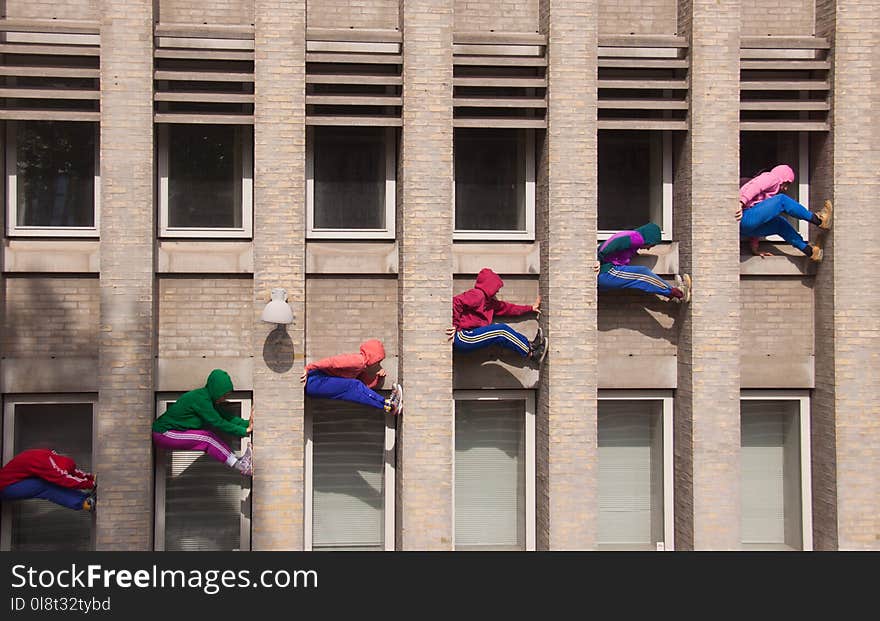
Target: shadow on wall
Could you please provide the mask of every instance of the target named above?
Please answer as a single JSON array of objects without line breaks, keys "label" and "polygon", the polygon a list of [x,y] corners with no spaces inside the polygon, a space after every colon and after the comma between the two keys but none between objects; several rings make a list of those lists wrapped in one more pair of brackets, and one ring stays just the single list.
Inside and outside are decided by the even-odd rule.
[{"label": "shadow on wall", "polygon": [[273,372],[281,374],[287,372],[292,368],[294,361],[294,348],[292,339],[284,326],[279,324],[268,334],[264,343],[262,355],[265,363]]},{"label": "shadow on wall", "polygon": [[[603,291],[598,293],[598,326],[601,340],[613,345],[619,353],[626,353],[626,349],[650,347],[650,342],[654,342],[658,350],[656,354],[662,354],[668,349],[674,355],[680,329],[680,322],[687,305],[664,301],[655,296],[639,292],[623,291]],[[645,337],[651,341],[646,343],[642,337]]]},{"label": "shadow on wall", "polygon": [[[502,347],[493,345],[484,349],[466,353],[453,350],[453,385],[455,389],[478,389],[487,388],[510,389],[535,388],[540,380],[539,364]],[[531,341],[537,332],[538,324],[533,315],[521,317],[496,317],[497,322],[507,324],[525,336]],[[553,343],[549,345],[552,352]]]}]

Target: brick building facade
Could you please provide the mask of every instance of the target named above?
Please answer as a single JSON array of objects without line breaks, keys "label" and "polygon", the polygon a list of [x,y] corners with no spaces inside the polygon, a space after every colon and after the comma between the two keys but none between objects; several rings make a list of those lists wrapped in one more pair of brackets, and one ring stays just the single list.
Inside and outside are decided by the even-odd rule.
[{"label": "brick building facade", "polygon": [[[877,293],[865,284],[880,257],[864,233],[880,183],[877,145],[880,7],[856,0],[724,0],[329,0],[308,2],[143,0],[6,1],[0,23],[0,67],[5,171],[0,291],[0,389],[3,399],[2,460],[29,446],[51,443],[96,472],[102,485],[96,519],[66,520],[36,501],[2,506],[0,549],[539,549],[880,549],[880,324]],[[178,394],[200,385],[213,367],[230,371],[243,415],[255,406],[255,477],[250,484],[202,456],[154,450],[148,426]],[[819,266],[777,239],[761,242],[774,257],[751,257],[733,218],[739,178],[784,161],[797,171],[793,196],[812,209],[833,198],[836,219]],[[542,370],[500,350],[455,356],[446,338],[452,296],[470,287],[481,267],[491,267],[506,280],[501,298],[527,304],[541,294],[543,314],[510,321],[531,338],[540,324],[551,345]],[[356,349],[368,337],[385,342],[387,379],[405,387],[406,412],[398,421],[364,408],[304,398],[299,378],[305,361]],[[591,266],[597,242],[650,219],[662,227],[664,242],[639,259],[667,279],[687,271],[696,284],[692,303],[682,306],[637,293],[598,292]],[[259,321],[275,287],[285,288],[295,320],[282,328]]]}]

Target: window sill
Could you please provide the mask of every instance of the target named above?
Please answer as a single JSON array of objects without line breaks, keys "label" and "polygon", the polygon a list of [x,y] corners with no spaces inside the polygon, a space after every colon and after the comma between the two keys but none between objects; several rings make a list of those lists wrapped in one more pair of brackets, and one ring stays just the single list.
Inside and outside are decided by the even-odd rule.
[{"label": "window sill", "polygon": [[816,275],[817,265],[799,251],[785,243],[777,244],[762,242],[760,246],[761,251],[772,252],[773,256],[762,258],[751,254],[747,244],[741,244],[740,253],[740,276],[799,276]]},{"label": "window sill", "polygon": [[3,271],[10,273],[22,272],[43,273],[98,273],[100,268],[99,241],[92,239],[75,240],[71,239],[5,239],[3,249]]},{"label": "window sill", "polygon": [[194,273],[253,274],[253,245],[251,241],[230,240],[226,241],[181,241],[159,240],[157,246],[157,273]]}]

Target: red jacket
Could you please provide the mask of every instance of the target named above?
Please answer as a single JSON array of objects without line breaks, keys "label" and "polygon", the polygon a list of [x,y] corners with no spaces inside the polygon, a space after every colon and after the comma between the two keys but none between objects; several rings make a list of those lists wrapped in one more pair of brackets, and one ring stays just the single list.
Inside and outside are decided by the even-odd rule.
[{"label": "red jacket", "polygon": [[0,471],[0,489],[27,478],[36,477],[63,487],[77,489],[91,489],[94,485],[94,476],[77,469],[74,460],[49,449],[30,449],[22,452],[12,458]]},{"label": "red jacket", "polygon": [[506,316],[518,316],[534,311],[531,305],[518,305],[498,300],[495,296],[504,283],[500,277],[490,269],[484,268],[478,274],[474,288],[454,297],[452,323],[457,330],[465,330],[485,326],[493,323],[493,315]]},{"label": "red jacket", "polygon": [[330,357],[308,364],[305,368],[306,373],[312,370],[316,370],[334,376],[347,378],[358,379],[370,388],[376,387],[381,378],[373,373],[366,372],[366,368],[382,361],[385,357],[385,351],[382,342],[376,339],[371,339],[361,344],[359,353],[343,354]]}]

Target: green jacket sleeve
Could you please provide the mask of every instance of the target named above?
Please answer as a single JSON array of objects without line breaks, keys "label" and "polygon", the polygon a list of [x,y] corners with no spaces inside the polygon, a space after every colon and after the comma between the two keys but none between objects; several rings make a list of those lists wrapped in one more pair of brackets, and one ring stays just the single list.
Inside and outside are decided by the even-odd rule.
[{"label": "green jacket sleeve", "polygon": [[631,238],[627,235],[625,235],[613,240],[604,248],[598,252],[598,259],[601,263],[605,261],[605,257],[627,249],[631,247]]},{"label": "green jacket sleeve", "polygon": [[247,435],[247,430],[248,422],[245,420],[230,414],[230,418],[228,419],[221,415],[211,402],[207,400],[200,400],[192,406],[200,417],[210,426],[220,431],[239,437],[243,437]]}]

